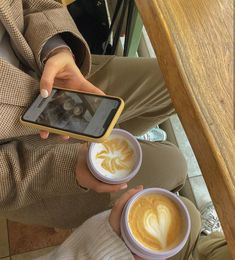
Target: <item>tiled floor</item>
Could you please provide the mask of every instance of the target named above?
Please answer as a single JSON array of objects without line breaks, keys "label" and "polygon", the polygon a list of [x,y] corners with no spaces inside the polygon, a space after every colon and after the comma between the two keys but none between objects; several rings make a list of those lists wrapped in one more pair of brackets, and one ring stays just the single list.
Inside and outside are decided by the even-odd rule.
[{"label": "tiled floor", "polygon": [[59,230],[55,231],[54,229],[35,225],[26,225],[14,222],[8,221],[4,219],[0,219],[0,260],[30,260],[42,255],[44,255],[60,244],[71,234],[72,230]]},{"label": "tiled floor", "polygon": [[172,124],[175,135],[180,149],[184,155],[186,159],[188,168],[188,177],[189,183],[192,189],[194,196],[198,209],[201,209],[204,205],[210,201],[211,201],[211,199],[200,169],[192,149],[183,128],[177,115],[175,115],[170,118]]},{"label": "tiled floor", "polygon": [[[0,219],[0,260],[30,260],[42,255],[44,255],[63,242],[68,237],[72,230],[61,230],[56,232],[54,229],[37,226],[33,226],[25,225]],[[210,196],[206,187],[204,180],[189,143],[177,116],[172,116],[171,121],[178,144],[186,159],[188,164],[189,177],[187,181],[189,189],[185,191],[188,195],[191,188],[196,201],[197,207],[200,209],[204,205],[211,200]]]}]

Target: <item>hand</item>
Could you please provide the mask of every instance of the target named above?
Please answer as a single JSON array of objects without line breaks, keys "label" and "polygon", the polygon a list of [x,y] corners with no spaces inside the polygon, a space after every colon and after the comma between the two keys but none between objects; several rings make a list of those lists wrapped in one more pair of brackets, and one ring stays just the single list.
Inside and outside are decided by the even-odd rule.
[{"label": "hand", "polygon": [[77,163],[76,172],[76,178],[79,184],[83,187],[91,189],[99,193],[108,192],[116,192],[120,190],[128,188],[126,183],[114,185],[104,183],[98,180],[92,175],[87,166],[86,160],[88,152],[87,144],[83,144],[80,148],[79,153],[79,158]]},{"label": "hand", "polygon": [[[133,189],[131,189],[125,193],[117,200],[112,209],[111,213],[109,217],[109,221],[110,225],[113,229],[115,233],[119,236],[121,235],[120,227],[120,223],[122,211],[124,207],[127,202],[133,195],[142,190],[143,190],[143,186],[141,185],[139,186],[138,186]],[[134,255],[135,260],[140,260],[142,259],[138,256]]]},{"label": "hand", "polygon": [[[84,77],[77,66],[70,51],[65,48],[59,48],[54,51],[50,56],[46,62],[44,68],[40,82],[40,91],[42,96],[45,97],[49,96],[51,92],[54,85],[64,88],[83,91],[98,94],[104,95],[104,92],[102,91],[87,80]],[[48,138],[49,133],[46,131],[40,131],[40,136],[44,139]],[[69,139],[66,135],[63,139]]]},{"label": "hand", "polygon": [[78,90],[104,95],[104,92],[95,86],[87,80],[84,77],[77,66],[70,51],[66,48],[59,48],[54,51],[49,57],[45,64],[44,68],[40,82],[40,88],[41,94],[45,97],[49,96],[51,92],[54,85],[64,88]]}]

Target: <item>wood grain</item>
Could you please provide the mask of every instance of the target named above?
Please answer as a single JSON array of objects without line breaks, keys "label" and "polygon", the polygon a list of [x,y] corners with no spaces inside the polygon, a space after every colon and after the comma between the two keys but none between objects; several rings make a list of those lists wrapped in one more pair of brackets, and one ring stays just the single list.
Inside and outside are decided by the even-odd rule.
[{"label": "wood grain", "polygon": [[194,151],[218,214],[233,257],[235,258],[235,146],[233,82],[233,0],[227,0],[154,0],[135,0],[154,48],[162,71],[175,107]]}]

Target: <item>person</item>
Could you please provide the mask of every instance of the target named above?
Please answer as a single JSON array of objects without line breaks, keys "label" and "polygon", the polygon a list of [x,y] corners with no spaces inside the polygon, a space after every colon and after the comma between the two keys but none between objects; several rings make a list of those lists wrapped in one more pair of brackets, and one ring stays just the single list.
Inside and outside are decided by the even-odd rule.
[{"label": "person", "polygon": [[[133,254],[125,244],[121,237],[120,222],[122,211],[127,201],[135,194],[143,189],[142,185],[141,185],[129,190],[118,199],[112,209],[105,211],[94,216],[89,219],[79,227],[75,229],[71,235],[59,246],[49,253],[38,258],[35,260],[60,260],[64,259],[68,260],[81,259],[113,259],[140,260],[141,258]],[[193,249],[199,233],[201,225],[199,213],[193,204],[185,198],[181,197],[189,212],[191,219],[194,220],[189,238],[182,250],[176,255],[170,259],[190,259],[192,256]]]},{"label": "person", "polygon": [[[119,120],[119,126],[138,136],[142,134],[174,113],[174,109],[156,60],[144,58],[140,59],[109,56],[91,56],[87,44],[77,29],[66,8],[52,0],[2,0],[0,7],[0,145],[0,216],[13,220],[25,223],[38,224],[54,227],[65,228],[76,227],[90,217],[111,207],[119,195],[127,188],[127,184],[115,185],[110,185],[102,183],[93,178],[86,165],[87,146],[76,140],[70,140],[66,137],[61,138],[46,132],[40,132],[41,140],[37,131],[22,126],[19,120],[21,115],[32,102],[40,90],[42,96],[47,97],[50,93],[53,85],[96,93],[104,93],[122,97],[126,104],[125,109]],[[175,192],[180,190],[184,184],[187,173],[187,167],[184,159],[177,147],[168,142],[151,142],[145,140],[140,141],[143,152],[143,162],[138,176],[128,183],[129,189],[143,183],[145,187],[161,187]],[[194,215],[191,220],[194,224]]]},{"label": "person", "polygon": [[147,187],[161,187],[173,191],[179,191],[184,184],[187,173],[186,162],[177,147],[168,142],[157,142],[140,141],[143,152],[143,163],[137,176],[127,184],[111,185],[100,182],[93,177],[87,167],[86,163],[87,147],[82,145],[78,140],[66,140],[57,136],[42,131],[39,136],[36,130],[24,127],[20,123],[20,117],[25,110],[32,102],[39,91],[44,98],[50,95],[53,85],[102,94],[104,93],[122,97],[125,102],[125,109],[119,120],[119,126],[135,135],[140,135],[164,120],[174,112],[173,106],[158,66],[155,59],[141,59],[110,56],[91,56],[88,46],[75,25],[66,8],[52,0],[3,0],[0,9],[0,119],[1,124],[0,141],[0,215],[9,219],[28,224],[39,224],[51,227],[64,228],[76,227],[89,217],[110,207],[116,199],[127,187],[131,188],[142,183]]},{"label": "person", "polygon": [[[94,259],[110,259],[141,260],[141,258],[132,253],[122,239],[120,228],[120,221],[123,208],[129,199],[135,194],[143,189],[142,185],[141,185],[129,190],[118,199],[112,209],[105,211],[94,216],[89,219],[80,226],[74,230],[72,234],[60,245],[47,254],[37,258],[34,260],[73,260],[77,259],[81,260]],[[183,249],[174,256],[168,259],[174,260],[181,259],[214,260],[228,260],[233,259],[229,253],[223,234],[220,232],[212,232],[206,236],[200,235],[201,225],[201,218],[199,212],[191,201],[181,196],[180,198],[186,206],[188,210],[192,223],[189,237]]]}]

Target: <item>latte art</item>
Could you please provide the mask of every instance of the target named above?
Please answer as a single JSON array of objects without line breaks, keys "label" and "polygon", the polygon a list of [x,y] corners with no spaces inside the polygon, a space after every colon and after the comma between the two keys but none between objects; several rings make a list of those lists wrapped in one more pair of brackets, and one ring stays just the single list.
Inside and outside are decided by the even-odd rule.
[{"label": "latte art", "polygon": [[148,210],[144,215],[144,219],[143,217],[144,222],[144,226],[147,232],[157,239],[163,248],[166,248],[167,244],[167,235],[171,222],[170,212],[168,208],[167,207],[163,205],[158,205],[156,211],[157,209],[157,214],[154,214],[153,210]]},{"label": "latte art", "polygon": [[118,136],[114,135],[104,142],[100,144],[96,144],[93,154],[92,158],[93,162],[98,170],[105,176],[111,178],[117,178],[121,177],[126,176],[131,172],[134,166],[136,158],[135,152],[132,144],[127,140]]},{"label": "latte art", "polygon": [[177,205],[170,199],[165,196],[158,194],[148,194],[141,197],[135,201],[130,209],[128,217],[128,223],[131,231],[136,240],[144,246],[150,249],[158,251],[164,251],[169,250],[177,245],[182,239],[181,235],[184,228],[182,222],[183,224],[183,218]]}]

